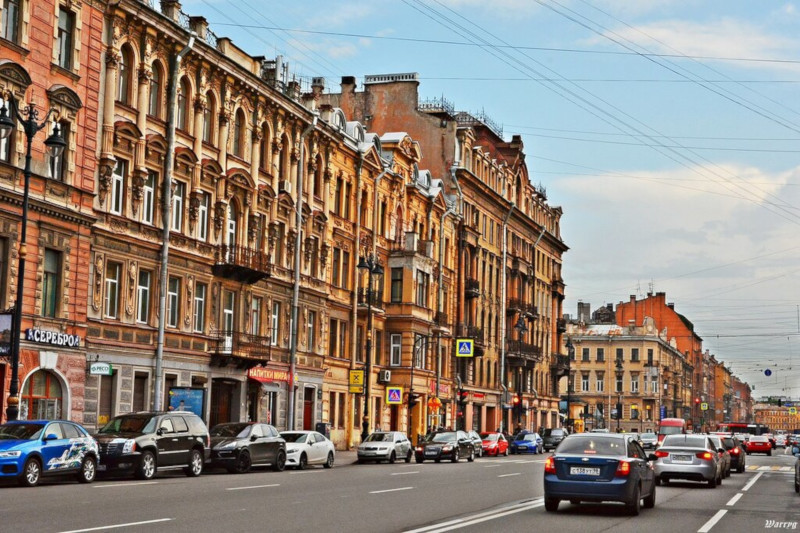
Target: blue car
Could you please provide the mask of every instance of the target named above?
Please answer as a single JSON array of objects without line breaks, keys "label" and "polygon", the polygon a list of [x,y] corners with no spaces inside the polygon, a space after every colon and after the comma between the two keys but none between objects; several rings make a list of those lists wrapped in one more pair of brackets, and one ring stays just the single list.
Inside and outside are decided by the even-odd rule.
[{"label": "blue car", "polygon": [[72,422],[60,420],[56,421],[36,420],[34,421],[11,421],[0,426],[0,478],[17,478],[20,485],[30,487],[38,484],[42,476],[59,475],[73,475],[82,483],[90,483],[95,479],[98,459],[98,444],[83,427]]},{"label": "blue car", "polygon": [[509,448],[511,454],[519,454],[528,453],[539,454],[543,453],[543,440],[538,433],[525,431],[523,431],[512,437]]},{"label": "blue car", "polygon": [[656,500],[656,485],[653,467],[655,456],[647,457],[641,446],[630,434],[616,434],[585,433],[566,436],[557,450],[545,463],[544,478],[544,499],[546,512],[557,512],[560,501],[567,500],[574,505],[583,502],[624,502],[631,515],[638,515],[643,498],[645,508],[653,508]]}]

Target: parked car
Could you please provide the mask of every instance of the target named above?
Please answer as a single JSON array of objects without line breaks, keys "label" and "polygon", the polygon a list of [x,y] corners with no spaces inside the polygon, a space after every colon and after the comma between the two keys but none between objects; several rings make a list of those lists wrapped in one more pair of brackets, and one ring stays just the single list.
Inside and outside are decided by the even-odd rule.
[{"label": "parked car", "polygon": [[292,466],[299,470],[303,470],[309,465],[321,464],[326,468],[332,468],[335,460],[335,449],[332,442],[319,432],[306,430],[304,431],[284,431],[279,435],[286,441],[287,459],[287,466]]},{"label": "parked car", "polygon": [[384,460],[393,463],[399,458],[404,459],[406,463],[410,462],[413,456],[413,448],[410,441],[404,433],[395,431],[377,432],[370,434],[365,441],[358,446],[357,453],[357,460],[359,464],[368,461],[380,462]]},{"label": "parked car", "polygon": [[714,447],[723,451],[718,451],[718,456],[722,464],[722,470],[724,478],[730,477],[732,465],[731,454],[724,445],[721,437],[716,435],[709,435],[709,439],[711,440]]},{"label": "parked car", "polygon": [[133,472],[137,478],[146,480],[154,477],[159,470],[183,469],[187,476],[193,477],[201,475],[205,463],[210,456],[210,435],[205,423],[196,415],[188,411],[171,411],[169,412],[140,412],[121,415],[113,418],[94,435],[98,442],[100,453],[98,472]]},{"label": "parked car", "polygon": [[509,445],[510,454],[516,454],[529,453],[538,454],[543,453],[543,440],[538,433],[525,431],[522,431],[513,437]]},{"label": "parked car", "polygon": [[752,435],[746,445],[746,452],[748,455],[752,453],[764,453],[770,456],[772,455],[772,446],[767,436],[761,435]]},{"label": "parked car", "polygon": [[657,484],[664,483],[677,479],[696,481],[706,481],[711,489],[722,483],[722,469],[719,457],[719,449],[715,448],[708,436],[702,435],[678,434],[671,434],[665,436],[660,447],[655,453],[656,460],[653,465]]},{"label": "parked car", "polygon": [[467,435],[471,441],[475,450],[476,457],[483,457],[483,452],[482,439],[479,433],[473,430],[468,432]]},{"label": "parked car", "polygon": [[439,462],[444,459],[449,459],[453,462],[458,462],[461,457],[467,457],[468,461],[474,461],[475,455],[475,451],[471,441],[464,431],[440,431],[428,433],[415,449],[415,459],[417,463],[421,463],[425,460],[432,460]]},{"label": "parked car", "polygon": [[735,437],[729,434],[720,436],[724,448],[729,452],[731,460],[731,470],[740,473],[744,473],[746,466],[746,452],[742,443]]},{"label": "parked car", "polygon": [[546,428],[542,434],[543,442],[543,447],[545,452],[556,448],[560,442],[570,433],[564,428]]},{"label": "parked car", "polygon": [[34,421],[10,421],[0,426],[0,478],[15,477],[20,485],[28,487],[36,486],[43,476],[70,475],[75,477],[80,483],[90,483],[95,480],[98,457],[98,444],[82,426],[69,421],[61,421],[36,420]]},{"label": "parked car", "polygon": [[640,445],[627,434],[614,434],[584,433],[567,436],[552,456],[546,460],[544,472],[544,495],[545,509],[549,512],[556,512],[561,500],[568,500],[572,503],[616,501],[626,503],[630,514],[638,515],[643,498],[645,508],[654,508],[656,499],[656,483],[649,459]]},{"label": "parked car", "polygon": [[267,424],[247,422],[243,423],[225,423],[216,425],[210,431],[211,445],[210,466],[226,468],[230,473],[247,473],[252,467],[265,466],[271,466],[274,471],[281,471],[285,468],[287,457],[285,441],[274,427]]},{"label": "parked car", "polygon": [[653,450],[657,447],[658,439],[657,434],[653,432],[645,432],[640,435],[641,442],[642,446],[645,450]]},{"label": "parked car", "polygon": [[492,455],[497,456],[501,455],[508,456],[509,452],[509,442],[502,433],[496,432],[487,432],[481,433],[483,452],[485,455],[492,456]]},{"label": "parked car", "polygon": [[608,433],[611,431],[607,428],[595,428],[591,430],[590,433]]},{"label": "parked car", "polygon": [[796,493],[800,493],[800,447],[795,446],[792,448],[792,452],[797,458],[795,462],[794,479],[794,487]]}]

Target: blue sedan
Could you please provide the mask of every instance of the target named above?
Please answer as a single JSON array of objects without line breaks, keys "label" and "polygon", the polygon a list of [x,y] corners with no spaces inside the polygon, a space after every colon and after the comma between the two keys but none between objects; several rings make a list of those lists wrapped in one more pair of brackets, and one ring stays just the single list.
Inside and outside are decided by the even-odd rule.
[{"label": "blue sedan", "polygon": [[58,421],[36,420],[37,421],[11,421],[0,426],[0,478],[15,477],[22,486],[36,486],[40,481],[42,476],[59,475],[73,475],[82,483],[90,483],[95,479],[98,456],[98,444],[81,425],[66,421]]},{"label": "blue sedan", "polygon": [[543,440],[538,433],[532,432],[527,432],[523,431],[513,437],[509,445],[510,454],[516,454],[529,453],[538,454],[543,453]]},{"label": "blue sedan", "polygon": [[645,508],[653,508],[656,500],[656,485],[652,462],[656,457],[647,457],[643,449],[629,434],[614,434],[584,433],[571,435],[565,438],[559,446],[555,454],[546,460],[544,475],[544,496],[546,512],[556,512],[561,500],[567,500],[574,504],[585,502],[624,502],[632,515],[638,515],[643,498]]}]

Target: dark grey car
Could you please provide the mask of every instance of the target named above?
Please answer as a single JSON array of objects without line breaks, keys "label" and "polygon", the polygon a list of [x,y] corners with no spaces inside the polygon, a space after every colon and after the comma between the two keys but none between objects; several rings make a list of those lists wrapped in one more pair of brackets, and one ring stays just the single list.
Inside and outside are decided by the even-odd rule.
[{"label": "dark grey car", "polygon": [[543,448],[546,452],[556,448],[560,442],[570,433],[564,428],[546,428],[542,434],[543,444]]},{"label": "dark grey car", "polygon": [[267,424],[243,422],[245,423],[225,423],[216,425],[210,430],[211,444],[211,453],[210,462],[212,466],[225,468],[231,473],[246,473],[254,466],[269,466],[276,471],[284,470],[287,458],[286,445],[285,441],[273,426]]}]

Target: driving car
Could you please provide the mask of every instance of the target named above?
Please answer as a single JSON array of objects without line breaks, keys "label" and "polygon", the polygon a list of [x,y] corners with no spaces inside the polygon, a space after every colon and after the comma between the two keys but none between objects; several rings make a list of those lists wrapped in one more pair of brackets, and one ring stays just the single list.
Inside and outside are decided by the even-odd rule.
[{"label": "driving car", "polygon": [[787,436],[784,434],[780,434],[775,437],[775,444],[776,448],[778,447],[785,448],[787,444]]},{"label": "driving car", "polygon": [[731,470],[741,474],[745,471],[746,463],[746,453],[743,444],[735,437],[729,434],[724,436],[720,435],[724,448],[729,451],[731,462]]},{"label": "driving car", "polygon": [[656,449],[658,442],[658,438],[656,433],[652,432],[643,432],[640,436],[642,446],[645,450],[652,449]]},{"label": "driving car", "polygon": [[767,436],[759,435],[751,436],[746,445],[746,451],[747,455],[754,453],[764,453],[771,457],[772,453],[772,446]]},{"label": "driving car", "polygon": [[201,475],[205,462],[210,458],[210,437],[208,429],[200,417],[190,411],[177,411],[159,412],[150,411],[124,414],[114,417],[94,435],[99,444],[100,460],[98,467],[98,473],[109,473],[114,472],[133,473],[137,478],[147,480],[153,478],[159,470],[183,469],[187,476],[194,477]]},{"label": "driving car", "polygon": [[653,465],[657,484],[665,483],[677,479],[706,482],[712,489],[722,483],[722,469],[719,454],[720,449],[715,448],[708,436],[688,434],[673,434],[665,436],[661,445],[654,455],[656,459]]},{"label": "driving car", "polygon": [[411,443],[405,434],[401,432],[393,431],[385,432],[384,431],[375,432],[368,436],[366,440],[358,446],[357,453],[357,462],[362,463],[369,461],[379,462],[384,460],[393,463],[399,458],[404,459],[406,463],[410,462],[413,455],[413,451]]},{"label": "driving car", "polygon": [[483,457],[483,452],[482,439],[479,433],[473,430],[468,432],[467,433],[468,437],[471,441],[475,449],[475,453],[476,457]]},{"label": "driving car", "polygon": [[792,448],[792,452],[797,458],[795,462],[794,473],[794,484],[795,492],[800,494],[800,447],[795,446]]},{"label": "driving car", "polygon": [[283,471],[287,461],[286,445],[285,441],[273,426],[261,423],[243,422],[245,423],[224,423],[215,425],[210,431],[211,445],[211,452],[209,462],[212,467],[221,467],[226,469],[231,473],[244,473],[249,472],[253,466],[271,466],[274,471]]},{"label": "driving car", "polygon": [[538,454],[543,453],[543,440],[538,433],[525,431],[522,431],[513,437],[509,445],[510,454],[516,454],[529,453]]},{"label": "driving car", "polygon": [[546,512],[557,512],[560,501],[567,500],[574,504],[585,502],[624,502],[631,514],[638,515],[644,498],[644,508],[654,508],[656,499],[656,483],[650,461],[641,446],[627,434],[610,434],[585,433],[569,435],[563,440],[554,454],[546,459],[544,471],[544,500]]},{"label": "driving car", "polygon": [[543,443],[542,445],[545,452],[556,448],[559,444],[569,433],[565,428],[546,428],[542,435]]},{"label": "driving car", "polygon": [[719,450],[724,450],[722,451],[718,451],[718,456],[722,463],[722,474],[724,478],[730,477],[732,465],[731,454],[724,445],[721,437],[716,435],[709,435],[709,438],[714,446]]},{"label": "driving car", "polygon": [[26,420],[24,421],[10,421],[0,426],[0,479],[7,477],[16,477],[19,484],[26,487],[37,486],[44,476],[69,475],[74,476],[80,483],[90,483],[95,480],[98,457],[98,444],[81,425],[68,421]]},{"label": "driving car", "polygon": [[509,445],[508,441],[502,433],[498,432],[484,432],[486,433],[481,433],[483,453],[488,456],[497,456],[501,455],[508,456],[509,452]]},{"label": "driving car", "polygon": [[439,462],[444,459],[449,459],[453,462],[458,462],[461,457],[467,457],[468,461],[473,462],[476,454],[472,443],[464,431],[439,431],[432,432],[425,436],[415,449],[415,459],[417,463],[421,463],[425,460],[432,460]]},{"label": "driving car", "polygon": [[287,459],[286,465],[293,467],[299,470],[303,470],[309,465],[321,464],[326,468],[332,468],[335,460],[335,449],[332,442],[319,432],[307,430],[298,430],[280,432],[280,436],[286,441]]}]

